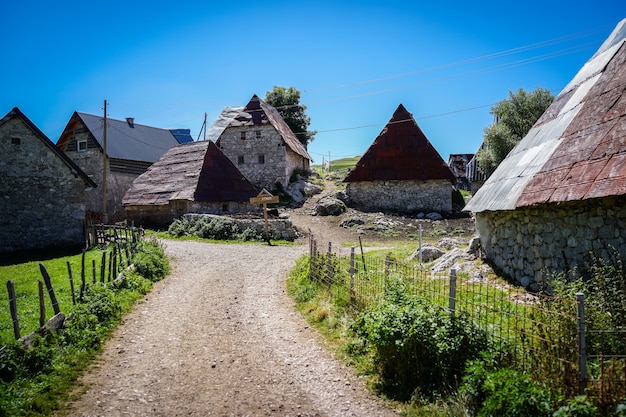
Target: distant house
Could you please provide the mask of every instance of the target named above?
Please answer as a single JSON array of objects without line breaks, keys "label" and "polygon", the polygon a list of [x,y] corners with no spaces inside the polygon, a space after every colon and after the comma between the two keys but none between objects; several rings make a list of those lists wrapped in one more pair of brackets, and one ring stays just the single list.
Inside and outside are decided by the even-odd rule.
[{"label": "distant house", "polygon": [[608,259],[611,245],[622,254],[626,253],[626,18],[617,27],[596,53],[562,91],[518,145],[513,149],[467,205],[465,209],[476,213],[476,227],[486,255],[498,268],[524,286],[540,286],[545,280],[547,271],[557,272],[566,271],[589,260],[590,254]]},{"label": "distant house", "polygon": [[136,179],[124,197],[123,204],[126,210],[127,220],[139,225],[160,227],[168,225],[175,219],[188,213],[230,214],[242,211],[257,210],[257,206],[250,206],[249,199],[257,195],[257,191],[229,160],[222,153],[212,141],[200,141],[180,145],[170,149],[153,165]]},{"label": "distant house", "polygon": [[[480,168],[477,156],[475,153],[467,164],[466,169],[466,176],[471,186],[470,190],[473,196],[476,192],[480,189],[487,179],[487,174]],[[480,145],[479,151],[484,147],[484,143]]]},{"label": "distant house", "polygon": [[451,170],[456,178],[456,188],[460,190],[464,190],[471,191],[471,182],[467,175],[467,166],[474,156],[474,154],[450,154],[448,165]]},{"label": "distant house", "polygon": [[246,106],[233,114],[239,108],[227,107],[218,121],[222,123],[218,129],[222,131],[216,140],[216,144],[222,151],[255,187],[270,190],[274,190],[277,184],[284,186],[288,185],[291,175],[298,170],[308,170],[311,159],[305,146],[299,141],[276,109],[254,95]]},{"label": "distant house", "polygon": [[[163,129],[137,124],[130,118],[123,121],[107,118],[106,141],[107,166],[106,177],[106,199],[107,217],[110,222],[124,219],[124,211],[122,205],[122,198],[134,180],[140,174],[146,171],[149,166],[155,162],[169,149],[178,144],[193,141],[187,129]],[[100,194],[92,193],[85,202],[89,219],[102,222],[103,160],[104,138],[103,117],[83,113],[75,112],[66,126],[56,145],[75,161],[100,187]]]},{"label": "distant house", "polygon": [[52,247],[84,246],[85,195],[95,192],[96,184],[62,151],[16,107],[0,120],[0,252],[7,252]]},{"label": "distant house", "polygon": [[456,177],[423,133],[410,113],[400,104],[385,127],[343,181],[347,183],[346,190],[350,205],[365,211],[386,211],[412,213],[433,211],[448,212],[452,211],[452,187],[456,182]]}]

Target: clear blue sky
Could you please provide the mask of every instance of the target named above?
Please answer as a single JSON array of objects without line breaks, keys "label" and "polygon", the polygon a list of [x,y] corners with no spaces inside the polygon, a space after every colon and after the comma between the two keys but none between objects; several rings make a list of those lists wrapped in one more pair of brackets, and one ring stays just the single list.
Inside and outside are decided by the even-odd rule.
[{"label": "clear blue sky", "polygon": [[557,94],[593,54],[621,19],[626,18],[626,1],[534,1],[519,2],[487,1],[272,1],[252,2],[200,1],[58,2],[46,1],[3,2],[1,15],[0,118],[17,105],[54,143],[74,111],[100,115],[106,98],[109,118],[134,117],[136,123],[165,128],[189,128],[196,139],[206,113],[211,124],[225,106],[245,105],[254,93],[262,97],[275,86],[296,87],[311,119],[310,129],[320,132],[308,147],[317,164],[330,153],[332,159],[363,154],[402,102],[445,161],[450,153],[474,153],[482,141],[483,129],[491,123],[490,106],[518,89],[548,88]]}]

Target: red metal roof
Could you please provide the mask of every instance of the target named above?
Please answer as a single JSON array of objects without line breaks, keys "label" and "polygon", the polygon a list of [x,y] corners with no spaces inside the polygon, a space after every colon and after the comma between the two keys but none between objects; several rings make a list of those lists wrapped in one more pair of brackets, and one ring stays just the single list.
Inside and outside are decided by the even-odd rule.
[{"label": "red metal roof", "polygon": [[455,182],[456,178],[448,166],[423,133],[410,113],[400,104],[385,127],[346,177],[344,182],[398,180],[422,180],[443,179]]}]

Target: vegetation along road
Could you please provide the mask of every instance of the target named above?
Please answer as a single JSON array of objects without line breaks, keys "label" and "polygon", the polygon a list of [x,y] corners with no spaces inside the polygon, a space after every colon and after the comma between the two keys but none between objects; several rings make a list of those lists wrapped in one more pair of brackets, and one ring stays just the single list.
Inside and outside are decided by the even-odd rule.
[{"label": "vegetation along road", "polygon": [[125,319],[94,366],[80,381],[80,390],[86,391],[62,415],[83,416],[333,416],[389,416],[397,415],[366,390],[361,380],[349,369],[331,357],[313,331],[295,310],[284,286],[287,271],[294,266],[294,261],[307,250],[307,246],[225,245],[167,240],[166,252],[171,259],[172,273],[164,280],[156,284],[153,290]]}]

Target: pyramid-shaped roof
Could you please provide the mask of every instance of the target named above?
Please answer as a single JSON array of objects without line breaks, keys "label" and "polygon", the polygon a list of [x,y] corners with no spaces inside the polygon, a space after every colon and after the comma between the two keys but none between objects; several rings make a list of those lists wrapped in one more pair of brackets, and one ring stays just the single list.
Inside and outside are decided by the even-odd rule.
[{"label": "pyramid-shaped roof", "polygon": [[419,127],[411,114],[400,104],[385,127],[346,177],[344,182],[399,180],[423,180],[444,179],[453,182],[457,180],[448,166],[435,149]]},{"label": "pyramid-shaped roof", "polygon": [[276,109],[261,99],[255,94],[250,100],[247,105],[232,118],[230,120],[228,127],[245,126],[251,126],[269,124],[277,130],[289,148],[297,154],[307,159],[312,160],[305,146],[297,138],[293,132]]},{"label": "pyramid-shaped roof", "polygon": [[254,197],[258,192],[232,163],[217,147],[213,141],[198,141],[179,145],[170,149],[144,173],[135,180],[123,199],[123,205],[165,205],[174,200],[184,200],[200,202],[248,202],[250,197]]},{"label": "pyramid-shaped roof", "polygon": [[559,203],[626,194],[626,18],[617,25],[609,38],[563,90],[518,145],[514,148],[468,204],[465,209],[474,212],[493,210],[512,210],[516,208],[546,203]]}]

